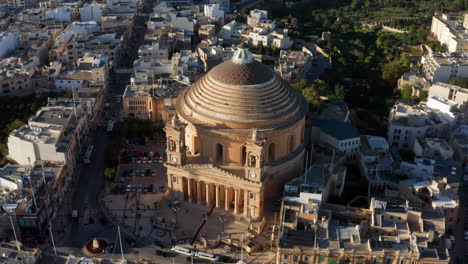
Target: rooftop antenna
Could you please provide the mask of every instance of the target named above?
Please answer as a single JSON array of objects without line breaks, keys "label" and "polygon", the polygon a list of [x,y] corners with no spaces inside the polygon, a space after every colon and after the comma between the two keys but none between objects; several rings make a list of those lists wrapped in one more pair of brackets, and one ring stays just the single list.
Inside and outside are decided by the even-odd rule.
[{"label": "rooftop antenna", "polygon": [[49,222],[49,227],[51,238],[52,243],[54,250],[55,256],[57,256],[57,253],[54,239],[51,225]]},{"label": "rooftop antenna", "polygon": [[118,232],[120,245],[121,255],[122,260],[125,260],[123,253],[122,239],[121,238],[120,226],[118,226]]},{"label": "rooftop antenna", "polygon": [[18,251],[21,251],[21,247],[20,247],[19,243],[15,229],[12,218],[12,216],[10,213],[9,216],[13,232],[15,239],[15,243],[17,247]]},{"label": "rooftop antenna", "polygon": [[44,182],[46,189],[47,187],[45,175],[44,167],[42,158],[41,158],[39,154],[41,165],[41,169],[42,171],[43,181]]},{"label": "rooftop antenna", "polygon": [[29,156],[28,158],[29,166],[30,170],[29,177],[32,193],[32,195],[35,207],[36,207],[36,212],[38,209],[37,203],[35,197],[34,188],[32,180],[32,171],[31,160]]},{"label": "rooftop antenna", "polygon": [[78,126],[78,121],[76,109],[75,95],[74,86],[72,86],[72,95],[73,105],[73,109],[75,117],[75,120]]},{"label": "rooftop antenna", "polygon": [[241,235],[241,262],[243,262],[243,242],[244,244],[243,239],[243,232]]}]

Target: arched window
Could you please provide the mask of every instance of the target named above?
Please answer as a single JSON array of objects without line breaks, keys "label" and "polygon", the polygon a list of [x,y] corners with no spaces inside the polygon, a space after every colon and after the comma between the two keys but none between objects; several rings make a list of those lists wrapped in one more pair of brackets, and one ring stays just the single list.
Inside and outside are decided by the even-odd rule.
[{"label": "arched window", "polygon": [[199,154],[200,150],[200,141],[198,136],[194,136],[193,138],[194,150],[194,154],[196,154],[194,155]]},{"label": "arched window", "polygon": [[270,162],[275,160],[275,145],[274,143],[270,143],[268,149],[268,158]]},{"label": "arched window", "polygon": [[246,148],[244,145],[241,150],[241,164],[244,165],[246,164],[246,160],[247,156],[246,152]]},{"label": "arched window", "polygon": [[224,152],[223,154],[223,145],[218,143],[217,145],[216,143],[216,162],[223,162],[224,157],[223,156]]},{"label": "arched window", "polygon": [[169,151],[175,151],[176,149],[176,141],[172,139],[170,139],[169,142]]},{"label": "arched window", "polygon": [[249,160],[249,166],[252,167],[256,167],[257,159],[256,161],[256,156],[254,155],[250,155]]},{"label": "arched window", "polygon": [[288,152],[290,153],[294,151],[295,147],[295,140],[293,135],[292,134],[289,138],[288,147]]}]

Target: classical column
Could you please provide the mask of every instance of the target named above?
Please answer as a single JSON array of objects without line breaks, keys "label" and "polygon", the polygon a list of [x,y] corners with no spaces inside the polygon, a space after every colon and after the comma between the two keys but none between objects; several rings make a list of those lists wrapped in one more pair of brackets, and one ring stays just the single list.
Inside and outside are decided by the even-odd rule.
[{"label": "classical column", "polygon": [[197,202],[198,204],[202,204],[202,183],[199,181],[196,182],[197,192]]},{"label": "classical column", "polygon": [[191,179],[187,179],[188,184],[187,185],[187,192],[188,190],[187,194],[188,194],[187,200],[190,202],[192,202],[193,197],[191,196],[193,196],[192,191],[192,182],[191,182],[192,180]]},{"label": "classical column", "polygon": [[248,219],[249,215],[248,210],[249,210],[248,206],[249,202],[248,191],[245,191],[244,189],[244,202],[243,215],[247,217]]},{"label": "classical column", "polygon": [[211,200],[211,196],[210,183],[206,183],[206,194],[205,196],[206,200],[206,204],[207,206],[211,206],[212,204]]},{"label": "classical column", "polygon": [[185,187],[184,182],[185,178],[183,177],[179,177],[178,176],[180,184],[179,182],[180,187],[178,191],[179,191],[180,195],[179,196],[179,200],[184,200],[185,198]]},{"label": "classical column", "polygon": [[230,194],[230,190],[231,192],[230,188],[226,187],[224,188],[225,192],[224,190],[225,196],[225,210],[228,211],[230,210],[230,201],[231,203]]},{"label": "classical column", "polygon": [[240,195],[239,193],[240,191],[236,189],[235,191],[234,189],[234,214],[238,214],[239,212],[239,207],[240,199],[239,201]]},{"label": "classical column", "polygon": [[221,186],[217,185],[215,187],[215,196],[216,204],[216,208],[220,208],[220,187]]}]

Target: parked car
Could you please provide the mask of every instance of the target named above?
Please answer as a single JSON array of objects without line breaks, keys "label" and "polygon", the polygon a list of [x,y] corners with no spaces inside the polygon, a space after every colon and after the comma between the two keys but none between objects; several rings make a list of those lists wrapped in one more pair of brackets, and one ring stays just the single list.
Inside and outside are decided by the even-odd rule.
[{"label": "parked car", "polygon": [[120,177],[116,177],[114,180],[114,182],[124,182],[127,180],[124,178]]},{"label": "parked car", "polygon": [[154,169],[152,169],[152,173],[151,174],[152,176],[156,176],[156,170]]},{"label": "parked car", "polygon": [[191,249],[186,248],[178,246],[173,246],[172,249],[172,251],[174,251],[180,254],[182,254],[188,256],[193,256],[195,255],[195,251]]}]

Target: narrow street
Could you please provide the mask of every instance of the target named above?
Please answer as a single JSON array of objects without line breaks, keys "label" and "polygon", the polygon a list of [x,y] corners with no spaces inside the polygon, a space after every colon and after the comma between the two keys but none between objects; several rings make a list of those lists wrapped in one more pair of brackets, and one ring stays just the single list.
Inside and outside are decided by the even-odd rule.
[{"label": "narrow street", "polygon": [[465,240],[464,234],[465,230],[468,230],[465,226],[468,226],[466,214],[466,210],[468,202],[468,186],[462,186],[459,192],[460,196],[459,218],[459,222],[457,224],[456,229],[454,233],[455,241],[455,246],[454,251],[455,260],[452,262],[458,264],[467,263],[468,261],[467,255],[468,249],[468,245],[467,240]]}]

